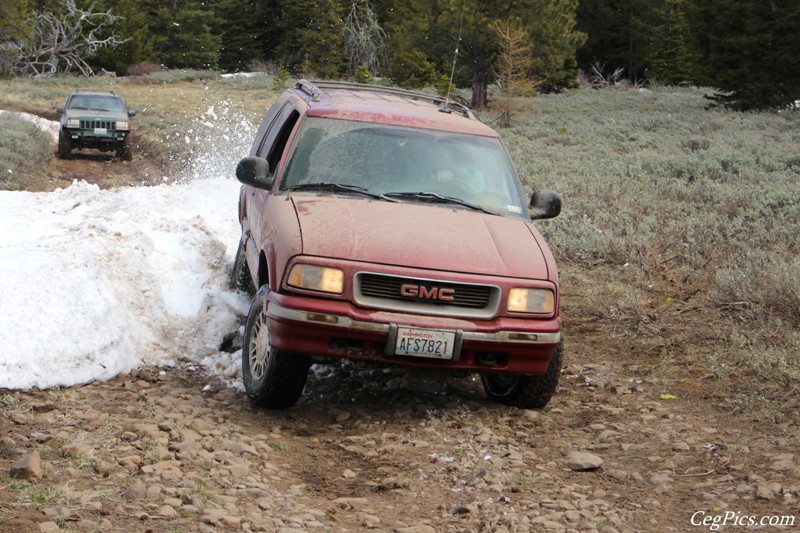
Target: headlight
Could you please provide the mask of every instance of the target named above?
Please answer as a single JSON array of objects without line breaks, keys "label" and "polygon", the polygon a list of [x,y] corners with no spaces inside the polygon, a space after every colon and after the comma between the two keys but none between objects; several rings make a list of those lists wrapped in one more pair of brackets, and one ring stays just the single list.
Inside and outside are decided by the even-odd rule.
[{"label": "headlight", "polygon": [[544,289],[512,288],[509,293],[507,305],[507,310],[511,312],[549,314],[554,311],[554,294],[552,290]]},{"label": "headlight", "polygon": [[314,265],[302,264],[295,264],[289,275],[288,284],[294,287],[323,292],[339,294],[343,292],[343,271],[339,269]]},{"label": "headlight", "polygon": [[129,122],[127,121],[119,121],[117,122],[116,123],[116,129],[124,131],[129,129]]},{"label": "headlight", "polygon": [[76,128],[80,127],[80,120],[78,119],[72,118],[67,120],[67,127],[70,128]]}]

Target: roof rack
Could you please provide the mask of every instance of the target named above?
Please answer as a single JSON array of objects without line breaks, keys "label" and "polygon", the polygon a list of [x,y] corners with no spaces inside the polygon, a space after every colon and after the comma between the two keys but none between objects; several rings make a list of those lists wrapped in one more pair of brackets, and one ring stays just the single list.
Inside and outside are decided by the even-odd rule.
[{"label": "roof rack", "polygon": [[437,95],[399,88],[342,81],[312,81],[301,79],[295,84],[295,88],[304,92],[310,96],[313,101],[319,101],[322,93],[322,89],[344,89],[359,90],[380,93],[386,93],[413,99],[431,102],[440,106],[439,110],[446,113],[450,113],[452,107],[464,116],[471,119],[477,118],[465,103],[456,101]]}]

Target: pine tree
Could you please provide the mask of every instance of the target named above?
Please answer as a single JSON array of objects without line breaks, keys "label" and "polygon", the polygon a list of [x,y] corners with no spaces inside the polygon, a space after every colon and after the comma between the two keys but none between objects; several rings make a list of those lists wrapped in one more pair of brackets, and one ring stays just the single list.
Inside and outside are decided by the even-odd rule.
[{"label": "pine tree", "polygon": [[0,76],[5,76],[9,74],[17,52],[12,47],[13,44],[25,39],[27,35],[28,29],[25,22],[32,12],[34,7],[33,1],[29,0],[4,0],[0,5]]},{"label": "pine tree", "polygon": [[718,0],[713,7],[714,26],[710,30],[710,58],[709,76],[714,86],[720,90],[711,98],[717,103],[739,110],[749,110],[787,107],[800,99],[800,4],[794,0]]},{"label": "pine tree", "polygon": [[645,75],[647,67],[646,55],[648,50],[652,27],[649,22],[652,18],[655,0],[580,0],[577,10],[577,23],[579,30],[586,33],[587,39],[585,43],[578,51],[578,65],[588,71],[594,64],[603,67],[609,72],[621,67],[626,77],[633,82],[641,81]]},{"label": "pine tree", "polygon": [[158,60],[169,68],[217,69],[219,64],[221,41],[221,37],[213,32],[217,21],[212,5],[202,0],[173,0],[167,3],[156,0],[142,0],[143,7],[148,15],[149,30]]},{"label": "pine tree", "polygon": [[242,71],[248,69],[254,62],[266,60],[264,45],[266,29],[270,24],[265,10],[252,0],[220,0],[216,3],[215,12],[218,22],[214,31],[219,34],[221,41],[219,65],[222,70],[229,71]]},{"label": "pine tree", "polygon": [[[574,85],[578,72],[575,57],[576,49],[586,37],[577,31],[575,15],[578,0],[508,0],[501,2],[486,3],[475,0],[445,0],[446,7],[438,17],[434,34],[445,38],[432,41],[440,45],[433,56],[439,58],[440,69],[452,55],[453,47],[460,27],[462,34],[458,67],[456,73],[459,84],[472,83],[472,106],[478,109],[485,107],[488,101],[487,87],[493,76],[492,69],[499,54],[499,42],[491,27],[498,21],[517,16],[525,25],[531,39],[533,61],[530,74],[551,87]],[[463,24],[461,19],[463,9]]]},{"label": "pine tree", "polygon": [[386,20],[385,25],[388,35],[387,43],[389,56],[387,74],[394,82],[406,87],[418,88],[435,84],[438,75],[436,65],[430,57],[431,45],[428,38],[432,33],[438,9],[435,2],[424,0],[395,0],[392,7],[386,11]]},{"label": "pine tree", "polygon": [[148,29],[148,23],[147,14],[143,11],[140,0],[106,0],[95,4],[103,9],[111,9],[113,13],[122,17],[114,26],[114,30],[125,42],[113,48],[104,48],[90,60],[90,65],[97,70],[101,68],[119,74],[125,74],[128,68],[139,63],[153,60],[154,52],[151,45],[152,41]]},{"label": "pine tree", "polygon": [[275,19],[275,28],[269,38],[275,45],[273,58],[279,63],[285,66],[295,75],[310,77],[334,78],[345,72],[347,64],[342,36],[342,17],[340,4],[335,0],[296,0],[279,2],[271,14]]},{"label": "pine tree", "polygon": [[658,20],[654,25],[647,60],[649,64],[648,81],[653,79],[672,85],[690,82],[693,63],[689,45],[690,38],[688,26],[686,21],[685,0],[664,0],[663,5],[654,12]]}]

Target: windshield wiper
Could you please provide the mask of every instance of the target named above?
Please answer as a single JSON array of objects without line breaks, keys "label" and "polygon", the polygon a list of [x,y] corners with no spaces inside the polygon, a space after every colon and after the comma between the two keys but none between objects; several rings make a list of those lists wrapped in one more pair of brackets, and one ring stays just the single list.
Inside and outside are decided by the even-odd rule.
[{"label": "windshield wiper", "polygon": [[355,185],[330,182],[316,182],[314,183],[305,183],[287,187],[286,190],[289,191],[310,190],[325,191],[346,191],[360,194],[368,196],[372,198],[393,202],[398,202],[400,201],[382,194],[371,192],[367,188]]},{"label": "windshield wiper", "polygon": [[447,203],[459,205],[477,211],[489,214],[497,214],[493,212],[475,204],[466,201],[459,198],[443,195],[434,192],[424,191],[420,191],[418,192],[393,192],[385,193],[385,195],[383,196],[405,198],[412,198],[441,203]]}]

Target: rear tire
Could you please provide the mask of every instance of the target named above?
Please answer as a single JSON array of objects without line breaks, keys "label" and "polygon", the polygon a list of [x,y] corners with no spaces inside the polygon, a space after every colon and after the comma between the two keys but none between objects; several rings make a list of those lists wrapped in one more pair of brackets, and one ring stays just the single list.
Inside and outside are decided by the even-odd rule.
[{"label": "rear tire", "polygon": [[268,325],[268,319],[264,310],[265,295],[269,288],[263,285],[256,295],[252,303],[245,328],[242,352],[242,372],[245,389],[250,400],[254,405],[269,409],[285,409],[295,404],[302,394],[311,364],[310,356],[293,354],[273,349],[270,344]]},{"label": "rear tire", "polygon": [[59,131],[58,144],[58,148],[57,152],[58,158],[63,159],[71,159],[72,144],[72,140],[69,135],[64,133],[63,131]]},{"label": "rear tire", "polygon": [[508,405],[523,408],[542,408],[549,402],[556,390],[561,370],[563,345],[563,340],[558,346],[551,359],[546,372],[540,375],[524,376],[493,374],[483,374],[482,379],[485,391],[489,399]]},{"label": "rear tire", "polygon": [[244,292],[253,297],[256,292],[254,284],[247,264],[244,247],[244,242],[240,240],[234,261],[229,282],[231,288],[238,291]]}]

